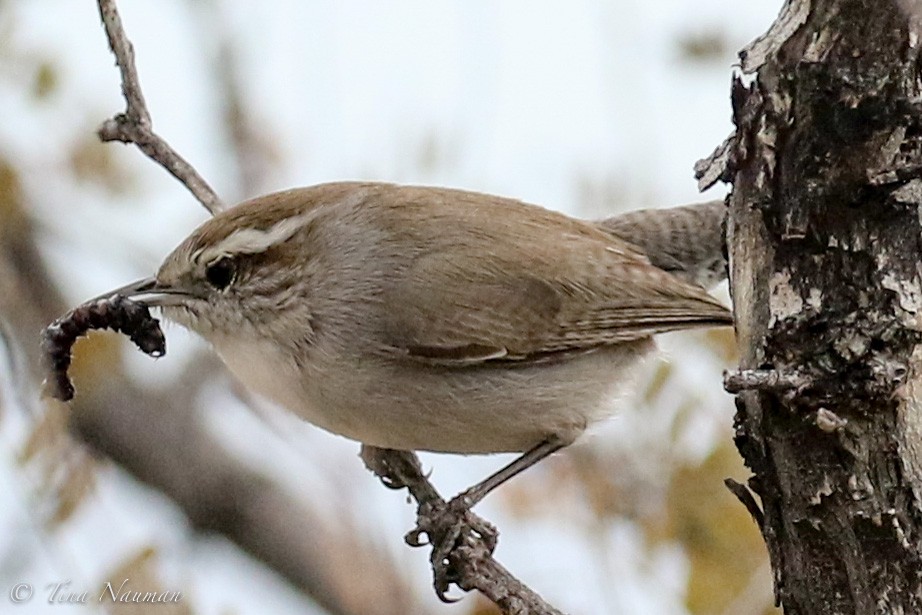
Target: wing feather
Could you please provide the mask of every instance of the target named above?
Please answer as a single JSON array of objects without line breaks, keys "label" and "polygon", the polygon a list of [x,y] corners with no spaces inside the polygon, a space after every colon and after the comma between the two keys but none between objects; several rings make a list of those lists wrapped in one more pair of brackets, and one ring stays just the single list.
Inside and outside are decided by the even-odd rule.
[{"label": "wing feather", "polygon": [[[466,366],[492,362],[545,361],[606,346],[646,338],[658,333],[694,327],[732,324],[729,311],[699,287],[683,281],[654,266],[630,244],[597,229],[592,223],[579,221],[548,210],[505,199],[465,198],[469,193],[448,191],[438,200],[429,191],[390,210],[393,232],[414,235],[402,243],[420,246],[387,286],[393,294],[384,304],[406,306],[400,312],[386,315],[383,328],[385,351],[435,365]],[[475,209],[492,207],[489,213]]]}]

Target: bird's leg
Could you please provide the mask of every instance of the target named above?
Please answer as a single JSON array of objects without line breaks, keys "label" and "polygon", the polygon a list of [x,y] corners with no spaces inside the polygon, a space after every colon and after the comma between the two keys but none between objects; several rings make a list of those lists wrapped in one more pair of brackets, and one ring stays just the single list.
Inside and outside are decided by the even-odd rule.
[{"label": "bird's leg", "polygon": [[454,497],[448,504],[449,508],[458,513],[469,510],[483,499],[487,495],[503,483],[557,451],[566,445],[557,438],[551,438],[542,442],[482,481]]},{"label": "bird's leg", "polygon": [[450,555],[458,548],[471,546],[471,541],[479,540],[491,555],[498,539],[496,529],[490,524],[472,513],[470,509],[497,487],[565,446],[559,439],[553,438],[544,441],[485,479],[453,498],[442,510],[432,511],[438,520],[420,515],[418,528],[409,534],[418,540],[419,533],[426,533],[432,548],[430,560],[433,568],[436,589],[440,596],[452,580]]}]

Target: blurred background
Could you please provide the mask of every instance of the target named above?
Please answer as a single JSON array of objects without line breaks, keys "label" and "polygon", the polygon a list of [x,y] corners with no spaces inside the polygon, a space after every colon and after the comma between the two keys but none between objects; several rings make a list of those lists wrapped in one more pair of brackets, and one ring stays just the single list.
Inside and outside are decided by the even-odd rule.
[{"label": "blurred background", "polygon": [[[70,407],[39,399],[38,333],[46,323],[88,297],[154,272],[160,260],[207,215],[181,185],[132,147],[99,144],[94,131],[103,120],[124,108],[117,74],[92,0],[0,0],[0,613],[340,614],[492,613],[492,606],[475,594],[445,606],[432,593],[427,551],[403,545],[416,516],[404,493],[387,490],[361,465],[356,443],[329,435],[249,396],[234,384],[203,343],[178,327],[167,327],[169,354],[155,363],[112,333],[95,333],[75,347],[76,400]],[[723,197],[722,187],[699,196],[691,169],[731,132],[729,87],[737,50],[767,29],[780,7],[779,0],[658,0],[505,0],[355,1],[137,0],[119,3],[156,130],[192,162],[228,203],[276,189],[344,178],[445,185],[512,196],[586,218]],[[577,444],[504,486],[477,509],[502,530],[496,558],[553,604],[569,613],[764,615],[772,612],[770,572],[758,530],[742,506],[723,487],[724,477],[746,478],[732,443],[732,400],[721,388],[721,371],[736,361],[730,331],[667,335],[621,402],[622,412]],[[509,457],[422,456],[441,492],[451,496],[509,461]],[[134,590],[182,592],[182,601],[169,605],[98,604],[105,582],[119,586],[125,578]],[[26,582],[33,598],[14,604],[9,595]]]}]

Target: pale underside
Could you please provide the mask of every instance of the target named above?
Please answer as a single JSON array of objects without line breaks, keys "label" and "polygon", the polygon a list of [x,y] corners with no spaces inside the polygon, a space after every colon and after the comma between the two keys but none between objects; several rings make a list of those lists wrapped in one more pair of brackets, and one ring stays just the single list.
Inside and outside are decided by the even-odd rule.
[{"label": "pale underside", "polygon": [[384,378],[377,367],[352,366],[347,386],[336,384],[323,373],[342,366],[317,365],[307,374],[295,366],[271,344],[240,344],[238,340],[216,341],[216,349],[232,372],[248,387],[325,430],[364,443],[386,448],[469,454],[525,451],[551,437],[570,444],[590,425],[615,413],[618,393],[642,355],[654,347],[649,339],[616,347],[601,348],[560,362],[545,362],[501,370],[482,366],[462,369],[428,368],[416,371],[388,370]]}]

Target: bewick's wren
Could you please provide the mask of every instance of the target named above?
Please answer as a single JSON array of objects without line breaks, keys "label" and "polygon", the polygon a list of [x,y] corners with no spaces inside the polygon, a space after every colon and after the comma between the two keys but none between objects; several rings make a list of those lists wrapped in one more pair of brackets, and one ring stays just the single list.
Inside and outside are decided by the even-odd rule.
[{"label": "bewick's wren", "polygon": [[721,261],[720,234],[722,203],[623,217],[597,223],[581,221],[515,200],[455,190],[370,183],[335,183],[271,194],[249,201],[209,219],[167,257],[155,277],[119,290],[128,297],[162,308],[165,316],[204,336],[243,384],[322,428],[375,447],[460,453],[527,452],[522,457],[465,494],[468,506],[508,478],[556,450],[573,442],[590,424],[611,414],[612,394],[630,366],[653,347],[651,336],[660,332],[733,323],[728,311],[700,287],[664,271],[668,268],[692,281],[709,281]]}]

